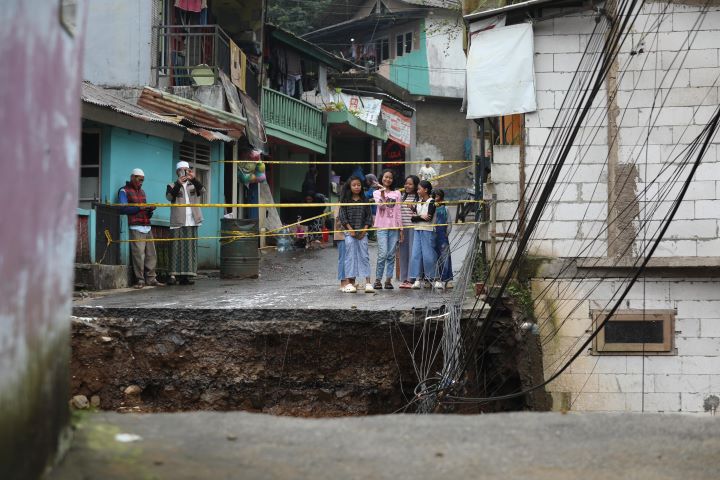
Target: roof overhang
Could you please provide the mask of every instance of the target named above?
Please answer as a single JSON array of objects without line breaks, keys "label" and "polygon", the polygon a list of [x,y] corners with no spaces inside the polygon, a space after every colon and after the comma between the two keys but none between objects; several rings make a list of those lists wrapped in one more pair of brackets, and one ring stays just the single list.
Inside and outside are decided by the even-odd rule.
[{"label": "roof overhang", "polygon": [[342,71],[360,67],[347,60],[337,56],[318,46],[285,30],[269,23],[266,27],[273,39],[299,51],[321,63],[337,70]]},{"label": "roof overhang", "polygon": [[[361,72],[359,73],[340,73],[331,76],[332,86],[338,87],[343,89],[366,90],[390,95],[401,102],[414,101],[421,100],[422,98],[411,94],[406,90],[376,72],[372,73]],[[411,106],[400,103],[404,107],[408,107],[414,111]]]},{"label": "roof overhang", "polygon": [[113,110],[107,107],[95,105],[83,100],[82,107],[82,118],[88,120],[129,130],[153,136],[167,139],[176,142],[181,142],[185,135],[185,128],[179,125],[173,125],[156,122],[152,122],[131,116],[125,113]]},{"label": "roof overhang", "polygon": [[528,0],[519,3],[473,12],[464,16],[465,21],[470,23],[476,21],[504,14],[515,16],[525,16],[530,15],[530,17],[537,19],[542,17],[542,9],[550,8],[555,9],[577,6],[587,5],[588,8],[592,8],[596,3],[602,3],[598,0]]},{"label": "roof overhang", "polygon": [[383,141],[387,140],[387,133],[381,128],[366,122],[347,111],[339,111],[335,112],[328,112],[327,121],[329,130],[334,134],[343,134],[349,136],[369,136]]},{"label": "roof overhang", "polygon": [[401,16],[394,14],[376,14],[374,13],[367,17],[359,19],[354,19],[319,29],[303,35],[303,38],[316,42],[325,38],[332,38],[336,35],[344,32],[349,34],[353,32],[353,37],[363,33],[368,34],[373,31],[379,31],[387,27],[404,23],[413,18],[424,18],[426,12],[419,12],[413,17],[408,12]]},{"label": "roof overhang", "polygon": [[[237,140],[243,136],[248,121],[245,117],[207,106],[201,103],[181,97],[150,87],[145,87],[138,100],[138,105],[148,109],[158,114],[184,118],[194,126],[207,130],[219,130],[226,133],[226,137],[232,140]],[[206,138],[202,133],[194,132],[189,127],[188,132],[199,134]],[[215,139],[221,139],[214,135],[210,135]]]}]

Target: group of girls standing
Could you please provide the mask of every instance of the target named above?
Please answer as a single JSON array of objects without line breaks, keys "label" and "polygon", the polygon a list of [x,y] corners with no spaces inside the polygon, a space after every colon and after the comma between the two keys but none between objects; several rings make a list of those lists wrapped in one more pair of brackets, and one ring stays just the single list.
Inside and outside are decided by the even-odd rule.
[{"label": "group of girls standing", "polygon": [[[396,253],[399,247],[401,288],[422,289],[426,280],[437,290],[451,287],[452,271],[449,242],[449,215],[444,204],[444,192],[438,189],[433,196],[432,186],[430,182],[411,175],[406,178],[403,193],[394,188],[395,180],[393,170],[384,170],[372,197],[377,208],[374,217],[370,205],[362,205],[367,202],[362,182],[356,175],[349,178],[341,192],[341,203],[346,204],[340,207],[336,221],[336,230],[343,230],[344,239],[339,245],[338,277],[343,292],[352,293],[357,292],[356,282],[364,280],[364,291],[369,294],[383,289],[390,290],[394,288],[392,281],[395,271]],[[367,233],[370,227],[377,229],[377,243],[378,249],[375,282],[371,284],[371,276]]]}]

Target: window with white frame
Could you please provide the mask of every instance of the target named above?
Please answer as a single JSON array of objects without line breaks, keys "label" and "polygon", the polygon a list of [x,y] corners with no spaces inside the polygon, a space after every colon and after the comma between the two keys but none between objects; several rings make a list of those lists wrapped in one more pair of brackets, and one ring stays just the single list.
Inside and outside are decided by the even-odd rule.
[{"label": "window with white frame", "polygon": [[205,192],[200,198],[201,203],[210,203],[211,175],[211,170],[210,166],[211,158],[211,148],[208,143],[185,140],[180,144],[179,151],[179,156],[180,160],[188,162],[195,171],[196,177],[205,188]]}]

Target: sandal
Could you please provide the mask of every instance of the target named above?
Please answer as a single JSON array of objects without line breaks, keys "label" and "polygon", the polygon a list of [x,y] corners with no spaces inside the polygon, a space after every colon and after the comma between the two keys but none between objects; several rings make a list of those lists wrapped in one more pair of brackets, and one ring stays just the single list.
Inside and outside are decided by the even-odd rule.
[{"label": "sandal", "polygon": [[380,280],[378,279],[377,279],[374,284],[373,287],[375,290],[382,290],[383,286]]},{"label": "sandal", "polygon": [[387,280],[384,285],[384,288],[388,290],[390,290],[394,289],[394,288],[390,280]]},{"label": "sandal", "polygon": [[407,281],[402,282],[399,287],[401,289],[411,289],[412,287],[412,283],[406,280]]}]

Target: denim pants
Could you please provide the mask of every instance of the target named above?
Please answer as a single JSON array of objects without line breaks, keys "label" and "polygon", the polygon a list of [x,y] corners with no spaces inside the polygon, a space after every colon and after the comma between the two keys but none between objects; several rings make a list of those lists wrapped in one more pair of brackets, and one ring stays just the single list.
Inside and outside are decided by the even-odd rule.
[{"label": "denim pants", "polygon": [[345,272],[346,278],[360,278],[364,279],[370,276],[370,266],[368,246],[368,239],[366,234],[360,241],[346,233],[345,235]]},{"label": "denim pants", "polygon": [[342,241],[337,243],[338,253],[338,280],[342,281],[346,279],[345,270],[345,243],[346,242]]},{"label": "denim pants", "polygon": [[438,264],[440,280],[445,282],[453,280],[453,276],[451,256],[450,246],[446,236],[444,239],[436,238],[436,251],[438,258]]},{"label": "denim pants", "polygon": [[410,266],[410,279],[421,280],[422,271],[421,268],[424,269],[425,277],[430,280],[437,279],[437,254],[434,247],[434,232],[425,230],[416,230],[414,233]]},{"label": "denim pants", "polygon": [[404,242],[399,243],[398,252],[398,260],[400,264],[400,281],[404,282],[409,279],[410,262],[414,235],[414,229],[410,228],[405,228],[403,233],[404,237]]},{"label": "denim pants", "polygon": [[377,233],[377,244],[378,248],[376,270],[376,280],[382,280],[384,272],[388,281],[394,277],[396,251],[398,242],[399,234],[399,230],[379,230]]}]

